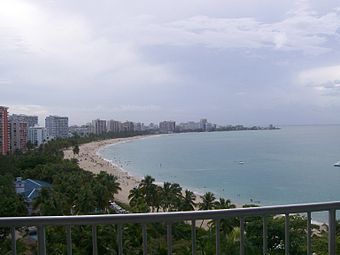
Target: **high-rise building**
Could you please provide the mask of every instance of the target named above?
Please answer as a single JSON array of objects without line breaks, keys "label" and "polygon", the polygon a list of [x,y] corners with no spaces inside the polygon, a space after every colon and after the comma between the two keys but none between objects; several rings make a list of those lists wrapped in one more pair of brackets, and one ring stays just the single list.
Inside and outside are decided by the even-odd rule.
[{"label": "high-rise building", "polygon": [[208,125],[207,119],[201,119],[200,122],[200,129],[203,131],[207,131],[207,123]]},{"label": "high-rise building", "polygon": [[145,130],[144,123],[138,122],[139,123],[134,123],[134,131],[136,132],[140,132]]},{"label": "high-rise building", "polygon": [[91,126],[92,130],[91,130],[93,134],[99,135],[107,132],[106,121],[107,120],[103,120],[97,119],[92,121],[92,125]]},{"label": "high-rise building", "polygon": [[30,141],[33,145],[38,146],[39,146],[44,143],[47,142],[48,139],[47,132],[46,128],[38,126],[33,126],[35,127],[29,127],[28,132],[28,141]]},{"label": "high-rise building", "polygon": [[27,149],[28,135],[28,123],[14,119],[10,119],[9,123],[10,129],[10,148],[11,152],[21,151],[25,151]]},{"label": "high-rise building", "polygon": [[175,121],[163,121],[159,123],[159,128],[161,133],[171,133],[175,131],[176,124]]},{"label": "high-rise building", "polygon": [[28,126],[29,127],[33,127],[37,125],[38,125],[38,116],[32,116],[20,114],[21,115],[16,114],[12,114],[9,118],[11,120],[13,120],[21,122],[26,122]]},{"label": "high-rise building", "polygon": [[130,121],[127,121],[122,124],[122,128],[123,132],[133,132],[134,130],[134,123]]},{"label": "high-rise building", "polygon": [[49,116],[45,118],[45,125],[47,132],[48,136],[52,138],[67,138],[68,136],[68,117],[50,116]]},{"label": "high-rise building", "polygon": [[8,154],[10,146],[10,142],[8,117],[8,108],[6,107],[0,106],[0,154],[4,155]]},{"label": "high-rise building", "polygon": [[109,120],[107,123],[107,131],[110,132],[117,133],[122,131],[122,123],[118,121],[113,120]]}]

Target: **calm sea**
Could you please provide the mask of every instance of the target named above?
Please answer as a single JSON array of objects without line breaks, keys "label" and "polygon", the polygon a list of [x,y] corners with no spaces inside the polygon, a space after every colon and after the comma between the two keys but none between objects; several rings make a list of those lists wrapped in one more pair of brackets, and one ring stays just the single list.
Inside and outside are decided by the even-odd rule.
[{"label": "calm sea", "polygon": [[154,137],[118,144],[101,149],[99,153],[105,158],[121,166],[133,175],[141,176],[150,175],[154,177],[157,182],[169,181],[178,183],[182,186],[201,193],[208,191],[214,192],[216,196],[228,198],[237,203],[257,203],[264,205],[340,200],[340,167],[334,167],[333,164],[340,160],[340,126],[295,126],[293,127],[284,127],[279,130],[194,133],[166,135]]}]

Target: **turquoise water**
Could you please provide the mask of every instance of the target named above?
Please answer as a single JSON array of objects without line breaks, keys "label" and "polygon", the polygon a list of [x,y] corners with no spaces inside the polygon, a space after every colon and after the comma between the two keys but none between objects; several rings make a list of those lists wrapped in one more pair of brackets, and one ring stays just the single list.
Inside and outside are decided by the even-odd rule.
[{"label": "turquoise water", "polygon": [[[262,205],[269,205],[340,200],[340,168],[332,166],[335,162],[340,161],[340,126],[298,126],[296,127],[284,127],[278,130],[199,133],[176,134],[152,137],[114,145],[101,149],[99,153],[105,158],[121,166],[133,175],[141,176],[150,175],[154,177],[157,182],[169,181],[178,183],[182,186],[201,193],[212,191],[219,197],[229,198],[235,203],[258,203]],[[241,160],[245,164],[240,164]]]}]

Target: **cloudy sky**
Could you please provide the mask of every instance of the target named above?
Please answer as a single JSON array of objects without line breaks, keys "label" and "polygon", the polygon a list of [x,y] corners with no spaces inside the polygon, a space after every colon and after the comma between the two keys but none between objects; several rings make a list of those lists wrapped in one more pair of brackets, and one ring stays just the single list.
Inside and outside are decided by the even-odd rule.
[{"label": "cloudy sky", "polygon": [[277,1],[267,0],[177,0],[165,1],[153,0],[125,1],[105,0],[96,1],[76,0],[0,0],[0,105],[10,106],[10,113],[38,114],[42,123],[45,115],[51,114],[69,116],[71,124],[87,122],[95,118],[156,122],[163,119],[170,119],[178,121],[195,120],[205,117],[218,124],[317,124],[340,123],[340,3],[336,0],[281,0]]}]

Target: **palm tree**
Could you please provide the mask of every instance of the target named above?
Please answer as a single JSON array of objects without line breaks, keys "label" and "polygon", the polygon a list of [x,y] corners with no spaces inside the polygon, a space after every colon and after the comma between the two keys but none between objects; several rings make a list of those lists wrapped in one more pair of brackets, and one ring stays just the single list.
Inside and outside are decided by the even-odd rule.
[{"label": "palm tree", "polygon": [[114,195],[118,193],[119,190],[121,190],[119,182],[117,177],[107,173],[107,172],[102,171],[96,176],[96,180],[107,189],[107,191],[111,197],[111,198],[115,196]]},{"label": "palm tree", "polygon": [[[225,218],[220,220],[220,228],[222,232],[225,237],[228,237],[229,233],[239,224],[237,218],[233,217],[235,218]],[[222,198],[218,199],[220,200],[214,202],[214,209],[231,209],[236,207],[235,205],[231,203],[231,200]],[[208,223],[208,224],[213,227],[215,227],[215,220],[213,220]]]},{"label": "palm tree", "polygon": [[140,199],[144,199],[144,194],[140,187],[135,187],[129,191],[129,197],[128,195],[129,201],[129,203],[131,207],[135,207]]},{"label": "palm tree", "polygon": [[214,204],[216,197],[215,199],[215,195],[211,192],[206,192],[202,197],[201,195],[202,201],[203,202],[199,203],[199,209],[202,210],[210,210],[214,209],[215,203]]},{"label": "palm tree", "polygon": [[79,150],[80,152],[79,146],[76,144],[73,148],[73,154],[76,155],[76,154],[79,155]]},{"label": "palm tree", "polygon": [[[210,210],[214,209],[215,203],[214,203],[216,198],[214,194],[210,192],[206,192],[202,197],[201,195],[202,201],[203,202],[199,203],[199,209],[202,210]],[[201,228],[204,222],[204,220],[202,220],[200,227]]]},{"label": "palm tree", "polygon": [[185,190],[185,193],[182,199],[181,206],[180,205],[180,210],[187,211],[191,211],[195,209],[196,203],[194,202],[196,198],[196,196],[193,192],[189,190]]},{"label": "palm tree", "polygon": [[153,182],[155,181],[155,179],[149,175],[148,175],[144,177],[139,186],[143,192],[145,197],[145,200],[148,206],[152,207],[152,210],[154,210],[154,206],[156,203],[155,198],[156,200],[156,186]]},{"label": "palm tree", "polygon": [[161,189],[161,206],[163,210],[164,211],[168,211],[170,207],[172,198],[171,197],[171,183],[167,182],[164,182],[163,187]]},{"label": "palm tree", "polygon": [[217,201],[215,201],[215,209],[229,209],[237,207],[233,204],[232,204],[230,199],[227,199],[221,198]]}]

